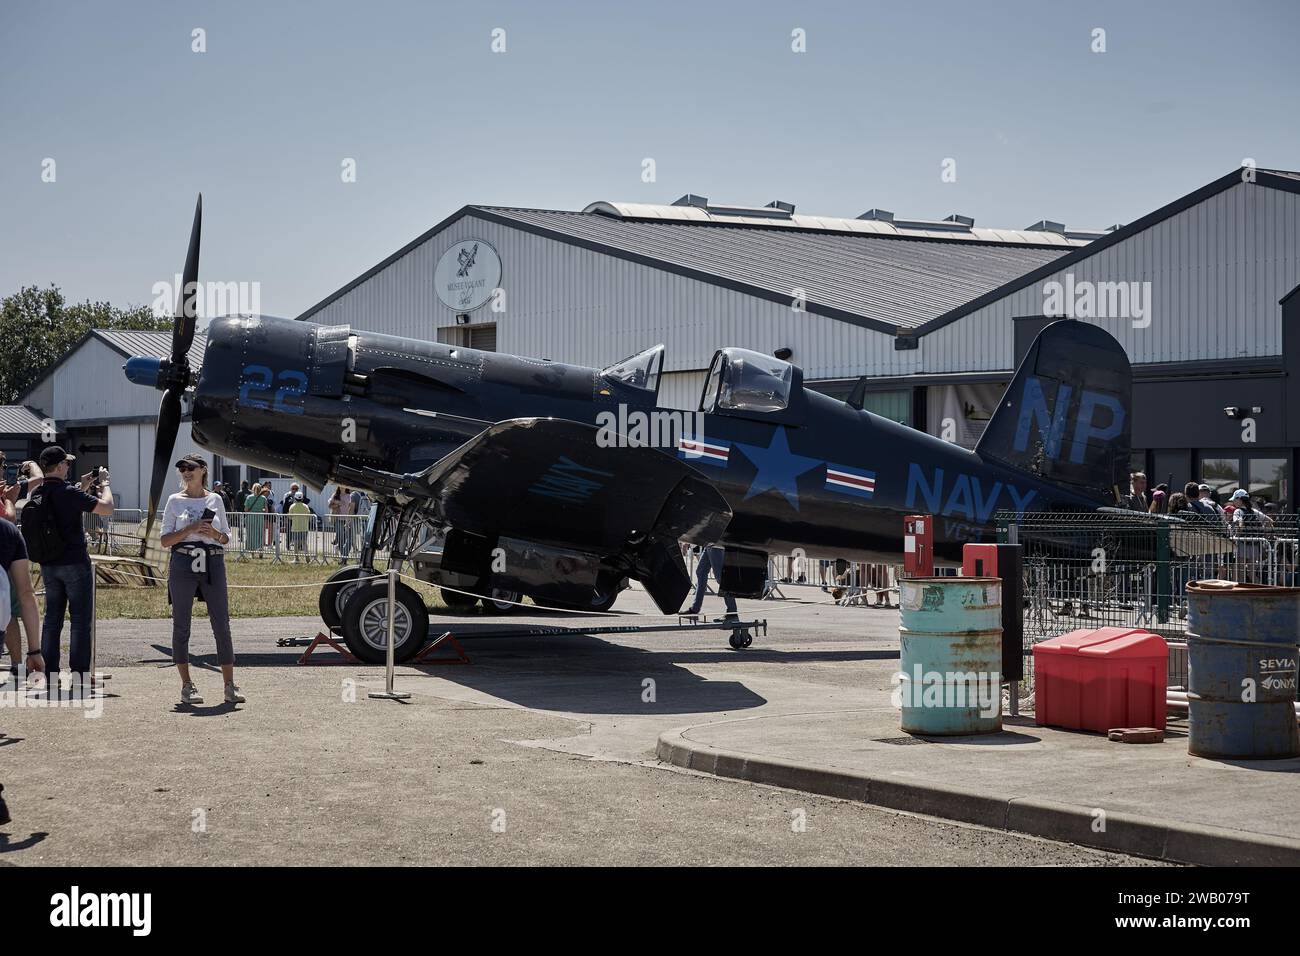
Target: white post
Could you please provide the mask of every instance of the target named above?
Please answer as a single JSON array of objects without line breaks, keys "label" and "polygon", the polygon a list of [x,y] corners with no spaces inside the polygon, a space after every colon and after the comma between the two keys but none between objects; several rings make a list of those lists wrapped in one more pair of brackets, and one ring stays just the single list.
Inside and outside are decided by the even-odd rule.
[{"label": "white post", "polygon": [[395,616],[397,571],[391,564],[387,573],[386,680],[385,691],[381,693],[371,693],[367,696],[373,699],[401,700],[411,698],[409,693],[395,693],[394,688],[395,644]]},{"label": "white post", "polygon": [[[90,671],[92,687],[97,671],[97,571],[92,560],[91,569],[91,588],[92,594],[90,627],[91,643],[91,654]],[[106,680],[110,678],[110,674],[105,673],[99,676]]]}]

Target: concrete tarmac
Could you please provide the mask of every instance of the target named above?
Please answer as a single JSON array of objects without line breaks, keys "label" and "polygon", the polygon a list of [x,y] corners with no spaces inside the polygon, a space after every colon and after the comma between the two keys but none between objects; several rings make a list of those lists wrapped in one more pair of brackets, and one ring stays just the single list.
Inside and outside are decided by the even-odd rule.
[{"label": "concrete tarmac", "polygon": [[[222,704],[205,623],[195,622],[196,678],[209,703],[192,709],[177,703],[178,680],[169,660],[169,621],[106,621],[99,628],[99,666],[111,674],[101,717],[88,720],[80,710],[6,706],[0,713],[0,773],[15,821],[0,832],[0,864],[642,864],[1107,865],[1145,860],[990,828],[683,770],[656,758],[659,737],[676,729],[769,715],[859,710],[870,674],[897,661],[896,612],[775,602],[742,602],[743,613],[769,617],[770,634],[741,653],[728,648],[724,632],[475,638],[473,632],[534,622],[580,628],[586,619],[555,613],[433,622],[454,629],[473,661],[472,666],[398,668],[397,688],[413,695],[408,703],[368,700],[365,693],[383,687],[382,668],[343,664],[295,665],[301,649],[275,647],[277,636],[312,636],[320,622],[302,618],[241,620],[234,623],[240,682],[250,701],[235,708]],[[634,590],[620,599],[619,611],[652,610],[643,593]],[[812,589],[801,597],[826,600]]]}]

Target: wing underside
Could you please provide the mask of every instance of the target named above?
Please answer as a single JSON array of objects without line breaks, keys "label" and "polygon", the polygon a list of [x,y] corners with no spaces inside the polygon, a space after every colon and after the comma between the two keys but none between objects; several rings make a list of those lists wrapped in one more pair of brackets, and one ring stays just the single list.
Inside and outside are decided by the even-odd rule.
[{"label": "wing underside", "polygon": [[642,582],[665,614],[677,611],[691,587],[678,542],[710,543],[719,540],[731,517],[731,510],[715,486],[675,455],[652,447],[605,446],[597,440],[604,435],[592,426],[571,421],[535,418],[495,423],[419,475],[410,490],[428,499],[453,528],[486,538],[507,537],[599,556],[603,562]]}]

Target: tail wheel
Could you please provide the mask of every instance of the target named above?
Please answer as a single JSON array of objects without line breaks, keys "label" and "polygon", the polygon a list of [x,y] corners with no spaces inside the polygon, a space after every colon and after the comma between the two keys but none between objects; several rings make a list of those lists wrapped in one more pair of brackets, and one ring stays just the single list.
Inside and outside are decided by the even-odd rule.
[{"label": "tail wheel", "polygon": [[[344,607],[341,628],[345,642],[352,653],[366,664],[381,664],[386,662],[387,643],[388,591],[387,582],[379,581],[355,586]],[[397,583],[394,613],[394,658],[397,663],[408,659],[427,643],[429,627],[428,612],[420,595],[405,584]]]},{"label": "tail wheel", "polygon": [[318,603],[321,618],[329,629],[338,629],[342,623],[344,606],[354,590],[359,586],[356,582],[359,578],[372,576],[376,574],[375,570],[356,566],[348,566],[339,569],[328,577],[320,592]]},{"label": "tail wheel", "polygon": [[460,612],[468,612],[474,608],[480,599],[476,596],[442,588],[439,592],[443,601],[450,610]]},{"label": "tail wheel", "polygon": [[493,588],[481,600],[484,610],[491,614],[512,614],[518,610],[517,602],[522,601],[522,595],[516,592]]},{"label": "tail wheel", "polygon": [[603,577],[592,591],[591,600],[585,603],[544,600],[540,602],[543,606],[557,610],[604,612],[610,610],[616,601],[621,591],[628,587],[628,578],[620,578],[612,582],[608,581]]}]

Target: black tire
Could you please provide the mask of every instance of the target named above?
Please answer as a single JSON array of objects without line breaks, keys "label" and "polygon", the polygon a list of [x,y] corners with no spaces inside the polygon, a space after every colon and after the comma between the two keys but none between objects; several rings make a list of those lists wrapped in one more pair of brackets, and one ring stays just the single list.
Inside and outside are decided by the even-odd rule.
[{"label": "black tire", "polygon": [[[341,631],[349,650],[358,658],[367,664],[384,664],[386,658],[387,581],[356,586],[344,607]],[[428,612],[419,594],[402,582],[396,586],[395,635],[394,659],[397,663],[407,660],[427,644],[429,628]]]},{"label": "black tire", "polygon": [[328,577],[320,592],[318,603],[321,618],[329,629],[338,629],[342,623],[343,609],[347,599],[356,586],[347,584],[357,578],[376,574],[373,569],[364,569],[359,566],[347,566],[337,570]]},{"label": "black tire", "polygon": [[567,611],[581,611],[604,612],[610,610],[617,600],[619,595],[627,586],[627,578],[621,578],[609,585],[603,582],[593,591],[591,601],[587,603],[557,601],[533,598],[542,606],[556,610]]},{"label": "black tire", "polygon": [[440,589],[441,598],[449,610],[456,612],[467,613],[474,609],[480,599],[476,596],[444,589]]},{"label": "black tire", "polygon": [[501,603],[493,598],[500,598],[506,602],[517,602],[522,600],[522,595],[516,592],[493,588],[488,594],[480,598],[484,611],[490,614],[504,615],[516,613],[520,610],[516,603]]}]

